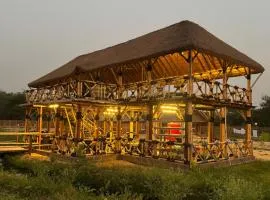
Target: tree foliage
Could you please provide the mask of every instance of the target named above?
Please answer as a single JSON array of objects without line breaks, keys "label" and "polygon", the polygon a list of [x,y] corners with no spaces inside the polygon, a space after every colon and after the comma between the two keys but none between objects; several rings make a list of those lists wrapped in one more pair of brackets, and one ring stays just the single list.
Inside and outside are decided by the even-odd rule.
[{"label": "tree foliage", "polygon": [[253,122],[257,122],[259,126],[270,126],[270,96],[263,96],[262,99],[262,101],[259,108],[254,110],[253,113]]},{"label": "tree foliage", "polygon": [[25,95],[22,91],[22,93],[9,93],[2,91],[0,91],[0,120],[23,120],[24,118],[24,107],[23,107],[19,105],[25,103]]}]

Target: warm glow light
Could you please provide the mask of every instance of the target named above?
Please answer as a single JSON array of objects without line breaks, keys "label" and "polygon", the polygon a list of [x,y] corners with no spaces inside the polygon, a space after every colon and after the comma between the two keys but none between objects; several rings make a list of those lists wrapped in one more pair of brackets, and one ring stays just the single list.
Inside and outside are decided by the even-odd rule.
[{"label": "warm glow light", "polygon": [[162,108],[162,113],[171,113],[175,114],[176,112],[176,110],[168,110],[164,109],[164,111]]},{"label": "warm glow light", "polygon": [[53,104],[49,105],[49,108],[58,108],[60,106],[57,104]]},{"label": "warm glow light", "polygon": [[175,114],[176,113],[178,109],[176,105],[172,104],[165,104],[160,107],[162,112],[165,113],[174,113]]},{"label": "warm glow light", "polygon": [[173,111],[177,110],[177,107],[175,106],[167,105],[163,105],[162,104],[161,109],[168,110],[175,110]]},{"label": "warm glow light", "polygon": [[109,112],[113,112],[115,113],[119,110],[117,108],[107,108],[106,111]]},{"label": "warm glow light", "polygon": [[105,115],[111,116],[115,115],[118,111],[118,109],[116,108],[108,108],[102,113]]}]

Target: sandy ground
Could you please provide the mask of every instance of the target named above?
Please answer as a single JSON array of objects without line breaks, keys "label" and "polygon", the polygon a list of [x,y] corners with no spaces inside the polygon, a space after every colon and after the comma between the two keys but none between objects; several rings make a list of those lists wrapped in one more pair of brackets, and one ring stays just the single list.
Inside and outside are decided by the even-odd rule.
[{"label": "sandy ground", "polygon": [[253,143],[254,151],[253,150],[254,156],[257,158],[255,159],[262,160],[266,160],[270,161],[270,142],[258,142],[254,141]]},{"label": "sandy ground", "polygon": [[51,159],[47,156],[44,156],[36,153],[32,153],[30,154],[32,155],[28,154],[23,155],[23,159],[31,159],[40,160],[44,160],[48,161]]},{"label": "sandy ground", "polygon": [[108,167],[119,167],[117,166],[121,167],[119,166],[124,167],[122,166],[127,167],[132,167],[139,166],[132,163],[126,161],[120,160],[110,160],[108,161],[97,162],[97,166]]}]

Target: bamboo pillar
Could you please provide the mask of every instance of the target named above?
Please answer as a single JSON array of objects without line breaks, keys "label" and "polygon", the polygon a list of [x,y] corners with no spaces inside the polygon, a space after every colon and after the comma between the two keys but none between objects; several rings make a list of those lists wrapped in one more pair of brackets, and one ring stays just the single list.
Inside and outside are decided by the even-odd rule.
[{"label": "bamboo pillar", "polygon": [[118,106],[117,117],[116,115],[117,121],[117,135],[116,140],[117,138],[117,145],[116,150],[119,154],[121,150],[121,140],[120,142],[121,138],[121,121],[122,117],[121,112],[121,108],[122,107]]},{"label": "bamboo pillar", "polygon": [[[220,111],[220,115],[221,119],[220,120],[220,137],[221,147],[223,150],[223,157],[227,157],[227,147],[225,143],[227,139],[226,122],[225,124],[226,120],[227,111],[226,107],[221,107]],[[226,74],[227,69],[225,66],[223,69],[223,83],[222,81],[223,87],[223,99],[224,103],[226,102],[227,98],[227,72]]]},{"label": "bamboo pillar", "polygon": [[56,108],[55,123],[55,136],[59,136],[59,133],[60,129],[59,131],[60,125],[60,108]]},{"label": "bamboo pillar", "polygon": [[60,113],[59,119],[60,117],[59,121],[60,119],[59,124],[59,130],[60,136],[63,136],[64,134],[64,114],[62,110]]},{"label": "bamboo pillar", "polygon": [[77,107],[76,118],[76,137],[77,139],[81,138],[81,134],[82,120],[82,107],[79,103]]},{"label": "bamboo pillar", "polygon": [[184,149],[185,163],[189,165],[192,160],[192,142],[193,144],[192,135],[192,120],[193,110],[192,103],[193,85],[193,74],[192,76],[193,70],[193,62],[192,53],[193,52],[189,51],[189,60],[188,85],[187,84],[188,92],[188,96],[186,104],[185,113],[185,147]]},{"label": "bamboo pillar", "polygon": [[132,139],[134,135],[134,111],[130,111],[130,115],[129,130],[130,134],[129,135]]},{"label": "bamboo pillar", "polygon": [[50,133],[51,125],[51,111],[49,110],[47,114],[48,115],[47,118],[47,132]]},{"label": "bamboo pillar", "polygon": [[105,135],[106,133],[106,127],[107,129],[106,124],[107,122],[105,118],[104,117],[103,124],[103,130]]},{"label": "bamboo pillar", "polygon": [[[245,125],[246,132],[246,136],[245,141],[246,139],[246,145],[250,155],[253,155],[252,138],[252,118],[251,107],[249,107],[246,111],[246,127]],[[247,102],[249,106],[252,106],[252,97],[251,80],[251,75],[250,70],[248,67],[247,84],[247,96],[248,102]]]},{"label": "bamboo pillar", "polygon": [[139,121],[139,114],[137,111],[136,116],[135,126],[136,132],[136,138],[139,139],[139,128],[140,130]]},{"label": "bamboo pillar", "polygon": [[110,142],[112,142],[112,138],[114,137],[113,122],[114,124],[113,119],[113,118],[109,118],[109,123],[110,137]]},{"label": "bamboo pillar", "polygon": [[39,109],[39,132],[38,130],[39,134],[38,141],[39,145],[39,149],[40,149],[41,141],[42,137],[41,139],[42,134],[41,136],[42,132],[43,122],[43,108],[42,105]]},{"label": "bamboo pillar", "polygon": [[99,119],[100,119],[99,115],[99,111],[98,110],[94,118],[94,126],[95,130],[94,132],[94,136],[96,139],[99,135]]},{"label": "bamboo pillar", "polygon": [[207,139],[208,137],[208,143],[213,143],[214,141],[214,111],[210,110],[212,111],[209,111],[209,118],[207,130],[208,135]]},{"label": "bamboo pillar", "polygon": [[[116,143],[116,149],[117,153],[120,153],[121,151],[121,121],[122,117],[121,112],[121,108],[119,105],[117,108],[117,113],[116,117],[117,121],[116,134],[117,134],[116,139],[117,140]],[[120,71],[118,73],[118,90],[117,92],[119,100],[121,98],[122,98],[123,77],[122,70],[121,68]]]},{"label": "bamboo pillar", "polygon": [[147,135],[146,134],[147,138],[147,139],[151,141],[153,136],[153,107],[152,105],[148,105],[147,111],[148,109],[147,118],[147,133],[146,131]]}]

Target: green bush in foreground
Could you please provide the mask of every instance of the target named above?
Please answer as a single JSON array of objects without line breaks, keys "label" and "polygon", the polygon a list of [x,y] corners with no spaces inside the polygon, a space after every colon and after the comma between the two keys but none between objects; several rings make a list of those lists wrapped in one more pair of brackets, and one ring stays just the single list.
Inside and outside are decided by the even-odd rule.
[{"label": "green bush in foreground", "polygon": [[[58,162],[24,160],[16,157],[12,157],[7,160],[7,166],[16,171],[10,172],[2,171],[0,175],[0,189],[1,193],[14,195],[20,199],[102,199],[150,199],[170,200],[179,199],[219,199],[224,200],[231,199],[270,199],[270,192],[269,188],[270,180],[270,162],[257,162],[228,168],[210,169],[205,170],[195,169],[188,172],[175,171],[153,168],[131,167],[98,167],[84,160],[67,164]],[[12,199],[13,195],[6,198]]]},{"label": "green bush in foreground", "polygon": [[259,140],[265,142],[270,142],[270,133],[268,132],[262,132],[260,135]]}]

